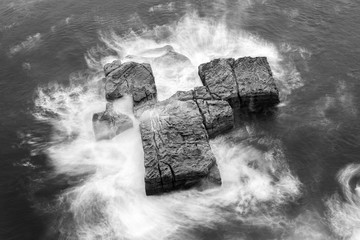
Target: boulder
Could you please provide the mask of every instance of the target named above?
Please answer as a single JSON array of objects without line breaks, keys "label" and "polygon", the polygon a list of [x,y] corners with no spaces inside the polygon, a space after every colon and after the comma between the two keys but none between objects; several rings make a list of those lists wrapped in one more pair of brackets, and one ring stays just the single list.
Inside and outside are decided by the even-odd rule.
[{"label": "boulder", "polygon": [[266,57],[258,57],[254,58],[248,57],[240,58],[235,61],[233,65],[234,72],[237,80],[238,90],[241,102],[243,107],[247,108],[251,112],[258,112],[260,111],[278,104],[279,102],[279,93],[274,80],[271,69],[268,62]]},{"label": "boulder", "polygon": [[230,130],[234,128],[234,121],[233,112],[228,102],[221,100],[205,100],[199,99],[195,100],[203,118],[203,122],[210,138],[213,138]]},{"label": "boulder", "polygon": [[234,59],[215,59],[210,62],[199,65],[199,75],[202,82],[204,86],[206,86],[210,93],[214,98],[219,98],[225,100],[238,99],[238,93],[236,79],[232,67]]},{"label": "boulder", "polygon": [[109,63],[104,66],[104,70],[105,76],[107,76],[113,71],[121,66],[121,62],[120,60],[116,60],[111,63]]},{"label": "boulder", "polygon": [[213,100],[206,88],[202,86],[203,87],[197,87],[193,90],[189,91],[179,91],[172,96],[169,100],[190,101],[194,101],[196,104],[203,119],[203,123],[208,134],[210,138],[213,138],[232,129],[234,126],[234,122],[233,111],[230,105],[227,101],[223,100]]},{"label": "boulder", "polygon": [[144,112],[141,118],[140,128],[143,145],[145,170],[145,179],[146,195],[156,194],[178,189],[187,188],[198,184],[205,180],[212,183],[221,184],[221,180],[214,156],[209,145],[207,132],[203,123],[203,119],[194,100],[186,101],[171,100],[165,104],[158,104],[152,109]]},{"label": "boulder", "polygon": [[231,58],[227,59],[215,59],[210,62],[199,65],[199,75],[202,82],[209,92],[212,98],[227,100],[233,108],[241,108],[251,112],[259,112],[263,110],[274,106],[279,103],[279,93],[269,65],[265,56],[256,58],[246,57],[235,60]]},{"label": "boulder", "polygon": [[93,116],[93,127],[95,135],[96,140],[110,139],[123,132],[128,129],[133,127],[133,123],[131,119],[126,115],[121,113],[117,113],[114,111],[112,103],[108,103],[104,112],[96,113]]},{"label": "boulder", "polygon": [[153,59],[153,63],[166,68],[171,67],[182,67],[192,65],[190,59],[183,55],[174,51],[169,51],[161,56],[160,56]]},{"label": "boulder", "polygon": [[132,95],[134,107],[139,107],[144,104],[148,102],[156,102],[157,96],[157,92],[153,75],[152,70],[150,65],[145,63],[141,64],[133,62],[127,62],[122,64],[107,75],[106,80],[105,88],[106,96],[107,100],[114,100],[122,97],[125,95]]}]

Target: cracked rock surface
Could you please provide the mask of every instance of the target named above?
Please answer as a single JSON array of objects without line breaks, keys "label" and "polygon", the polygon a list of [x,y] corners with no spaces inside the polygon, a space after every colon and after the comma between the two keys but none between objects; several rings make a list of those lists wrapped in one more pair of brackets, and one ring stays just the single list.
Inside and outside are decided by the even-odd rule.
[{"label": "cracked rock surface", "polygon": [[96,140],[110,139],[132,127],[133,127],[133,123],[131,119],[127,115],[120,113],[114,111],[112,103],[108,103],[104,112],[96,113],[93,116],[93,127]]},{"label": "cracked rock surface", "polygon": [[186,101],[171,100],[164,104],[157,104],[153,109],[145,111],[141,118],[140,128],[144,151],[145,179],[146,194],[149,195],[166,192],[173,190],[191,187],[205,180],[217,184],[221,184],[220,174],[216,164],[216,160],[211,150],[208,140],[208,135],[203,122],[203,118],[196,103],[192,100]]},{"label": "cracked rock surface", "polygon": [[232,129],[234,126],[234,122],[233,111],[230,105],[227,101],[214,99],[210,94],[206,87],[202,86],[201,87],[197,87],[193,90],[189,91],[179,91],[170,98],[182,101],[194,101],[196,104],[203,119],[203,123],[208,134],[210,138],[215,137],[227,131]]},{"label": "cracked rock surface", "polygon": [[231,104],[233,108],[245,108],[251,112],[258,112],[270,107],[274,106],[279,103],[279,94],[269,65],[266,57],[258,57],[254,58],[250,57],[246,57],[235,60],[231,58],[225,59],[215,59],[210,62],[199,65],[199,75],[204,85],[208,90],[213,98],[226,100]]},{"label": "cracked rock surface", "polygon": [[141,64],[133,62],[126,62],[120,65],[116,61],[104,67],[106,68],[105,73],[108,72],[106,78],[105,91],[107,100],[114,100],[122,97],[125,95],[132,95],[134,107],[139,107],[149,102],[156,102],[157,96],[157,92],[153,75],[152,70],[150,64],[145,63]]}]

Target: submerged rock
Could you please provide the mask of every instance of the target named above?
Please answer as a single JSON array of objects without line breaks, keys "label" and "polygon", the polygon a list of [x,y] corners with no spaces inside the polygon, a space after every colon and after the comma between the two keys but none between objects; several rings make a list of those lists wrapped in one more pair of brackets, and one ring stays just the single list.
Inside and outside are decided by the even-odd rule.
[{"label": "submerged rock", "polygon": [[[156,102],[157,92],[153,75],[152,70],[150,65],[145,63],[141,64],[133,62],[127,62],[122,64],[107,75],[105,88],[106,96],[107,100],[114,100],[122,97],[126,95],[132,95],[134,107],[139,107],[139,106],[148,102]],[[116,66],[116,63],[113,64]]]},{"label": "submerged rock", "polygon": [[244,108],[251,112],[259,112],[267,108],[272,107],[279,103],[279,94],[269,65],[265,57],[258,57],[256,58],[246,57],[235,60],[231,58],[227,59],[215,59],[210,62],[199,65],[199,75],[204,85],[208,90],[213,98],[227,100],[233,108]]},{"label": "submerged rock", "polygon": [[121,113],[117,113],[114,111],[112,103],[108,103],[104,112],[96,113],[93,116],[93,127],[95,135],[96,140],[110,139],[132,127],[133,127],[133,123],[131,119],[126,115]]},{"label": "submerged rock", "polygon": [[141,121],[140,128],[144,152],[145,176],[145,185],[147,195],[155,194],[183,188],[187,188],[201,183],[205,179],[209,182],[217,184],[221,184],[221,180],[214,156],[209,145],[207,132],[203,123],[203,118],[195,101],[183,101],[173,100],[165,104],[158,104],[151,110],[146,111],[143,115]]}]

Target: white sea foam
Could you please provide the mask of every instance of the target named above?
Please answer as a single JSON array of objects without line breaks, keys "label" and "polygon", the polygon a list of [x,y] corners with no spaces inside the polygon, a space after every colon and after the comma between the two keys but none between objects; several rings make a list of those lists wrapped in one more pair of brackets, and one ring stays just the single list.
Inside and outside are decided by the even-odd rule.
[{"label": "white sea foam", "polygon": [[[81,239],[197,239],[190,233],[193,228],[214,228],[219,225],[233,222],[256,226],[272,226],[276,228],[282,228],[283,217],[278,206],[296,198],[300,193],[300,182],[290,173],[280,142],[274,139],[256,136],[256,132],[249,127],[251,135],[258,143],[266,146],[268,150],[259,150],[247,143],[235,144],[226,137],[220,137],[210,142],[212,149],[217,159],[223,182],[221,187],[205,191],[191,190],[171,193],[158,196],[146,197],[144,189],[144,176],[143,153],[138,122],[131,113],[132,99],[119,100],[115,105],[115,110],[127,114],[133,119],[134,127],[110,140],[95,141],[91,121],[93,113],[105,110],[105,101],[103,94],[99,94],[97,84],[101,76],[95,73],[86,79],[72,79],[69,88],[55,84],[41,88],[37,91],[35,118],[52,123],[54,127],[53,138],[59,140],[47,150],[56,174],[81,175],[85,173],[91,173],[89,178],[81,184],[66,191],[60,198],[59,204],[65,204],[69,207],[63,210],[71,215],[71,226],[67,228],[61,218],[59,230],[65,237]],[[123,61],[137,60],[151,61],[161,100],[180,90],[188,89],[201,84],[197,74],[197,65],[217,57],[267,56],[278,81],[285,81],[281,61],[281,56],[275,46],[247,33],[229,31],[224,23],[215,22],[192,15],[187,15],[177,23],[170,26],[157,27],[140,35],[132,34],[122,37],[113,34],[101,33],[101,38],[109,48],[115,50],[118,57]],[[113,55],[106,55],[102,47],[94,47],[85,56],[90,68],[99,72],[104,64],[112,60]],[[171,48],[191,61],[179,63],[178,59],[169,62],[155,61]],[[240,135],[246,131],[241,130],[234,135]],[[86,77],[81,75],[77,78]]]},{"label": "white sea foam", "polygon": [[338,174],[338,181],[340,185],[342,190],[341,194],[334,194],[331,198],[327,200],[328,212],[328,218],[333,228],[334,232],[344,239],[349,239],[356,240],[360,239],[360,194],[359,190],[360,180],[360,164],[350,164],[341,170]]},{"label": "white sea foam", "polygon": [[22,51],[29,51],[35,48],[41,41],[41,37],[43,36],[39,33],[36,33],[36,34],[29,36],[22,42],[10,48],[9,53],[12,55],[16,54]]},{"label": "white sea foam", "polygon": [[[101,33],[101,38],[106,45],[118,52],[119,57],[124,61],[131,61],[148,62],[153,63],[152,66],[159,93],[159,98],[164,99],[172,95],[178,90],[187,90],[192,88],[201,84],[200,80],[197,73],[197,67],[201,64],[216,58],[225,57],[232,57],[237,58],[247,56],[257,57],[260,56],[266,56],[272,69],[277,82],[280,87],[281,95],[284,99],[293,89],[302,86],[301,82],[301,78],[291,61],[286,64],[283,63],[283,58],[280,52],[275,45],[265,41],[256,36],[241,30],[233,30],[229,29],[223,20],[215,20],[199,17],[194,13],[186,15],[179,21],[175,24],[156,27],[151,30],[146,30],[141,34],[137,34],[133,32],[125,36],[119,36],[114,33],[104,32]],[[191,65],[180,66],[171,62],[170,61],[168,67],[160,66],[152,62],[154,58],[161,57],[164,53],[161,51],[147,51],[145,50],[164,49],[165,46],[171,46],[176,52],[189,58]]]},{"label": "white sea foam", "polygon": [[153,6],[149,8],[149,12],[159,12],[166,11],[171,12],[175,10],[175,2],[169,2],[171,3],[164,4],[160,4]]}]

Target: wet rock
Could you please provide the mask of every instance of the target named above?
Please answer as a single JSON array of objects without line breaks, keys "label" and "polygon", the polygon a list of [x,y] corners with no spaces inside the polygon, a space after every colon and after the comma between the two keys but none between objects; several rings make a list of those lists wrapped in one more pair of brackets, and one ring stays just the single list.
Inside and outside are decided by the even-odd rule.
[{"label": "wet rock", "polygon": [[204,124],[210,138],[216,137],[217,136],[230,130],[234,127],[234,121],[233,112],[228,102],[221,100],[205,100],[199,99],[195,100],[202,116]]},{"label": "wet rock", "polygon": [[140,128],[144,151],[145,175],[145,183],[147,195],[156,194],[178,189],[187,188],[198,184],[205,180],[216,184],[220,184],[221,180],[214,156],[209,145],[207,132],[203,123],[203,119],[194,100],[186,101],[171,100],[165,104],[158,104],[151,110],[146,111],[142,116],[141,121]]},{"label": "wet rock", "polygon": [[235,76],[233,72],[232,65],[234,61],[233,59],[216,59],[204,64],[199,65],[199,75],[202,82],[208,89],[210,93],[213,97],[218,98],[225,100],[229,100],[234,98],[238,98],[237,84]]},{"label": "wet rock", "polygon": [[172,96],[169,100],[191,101],[195,102],[198,108],[203,119],[203,123],[207,131],[210,138],[214,138],[220,134],[232,129],[234,126],[234,122],[233,111],[230,105],[227,101],[223,100],[213,100],[206,88],[202,86],[203,87],[197,87],[193,90],[189,91],[179,91]]},{"label": "wet rock", "polygon": [[163,55],[159,57],[154,58],[153,63],[159,65],[159,66],[170,67],[174,66],[177,67],[183,67],[189,65],[191,65],[191,60],[184,55],[183,55],[174,51],[169,51]]},{"label": "wet rock", "polygon": [[233,65],[234,72],[237,80],[239,94],[242,106],[246,108],[252,112],[258,112],[275,105],[279,103],[279,93],[274,80],[271,69],[267,60],[266,57],[259,57],[255,58],[248,57],[244,58],[240,58],[235,61]]},{"label": "wet rock", "polygon": [[112,103],[108,103],[104,112],[96,113],[93,116],[93,128],[95,135],[96,140],[110,139],[123,132],[133,127],[133,123],[131,119],[126,115],[121,113],[117,113],[114,111]]},{"label": "wet rock", "polygon": [[116,60],[111,63],[109,63],[104,66],[104,70],[105,76],[107,76],[113,71],[121,66],[121,62],[120,60]]},{"label": "wet rock", "polygon": [[228,101],[233,108],[239,108],[246,109],[250,112],[259,112],[263,110],[274,106],[279,103],[279,94],[269,65],[265,57],[258,57],[256,58],[246,57],[235,60],[231,58],[227,59],[215,59],[210,62],[199,65],[199,75],[204,85],[208,90],[213,98],[222,99]]},{"label": "wet rock", "polygon": [[150,65],[145,63],[141,64],[133,62],[127,62],[122,64],[117,68],[109,73],[106,78],[105,91],[107,100],[114,100],[122,97],[126,95],[132,95],[134,107],[138,107],[148,102],[156,102],[157,92],[153,75],[152,70]]}]

